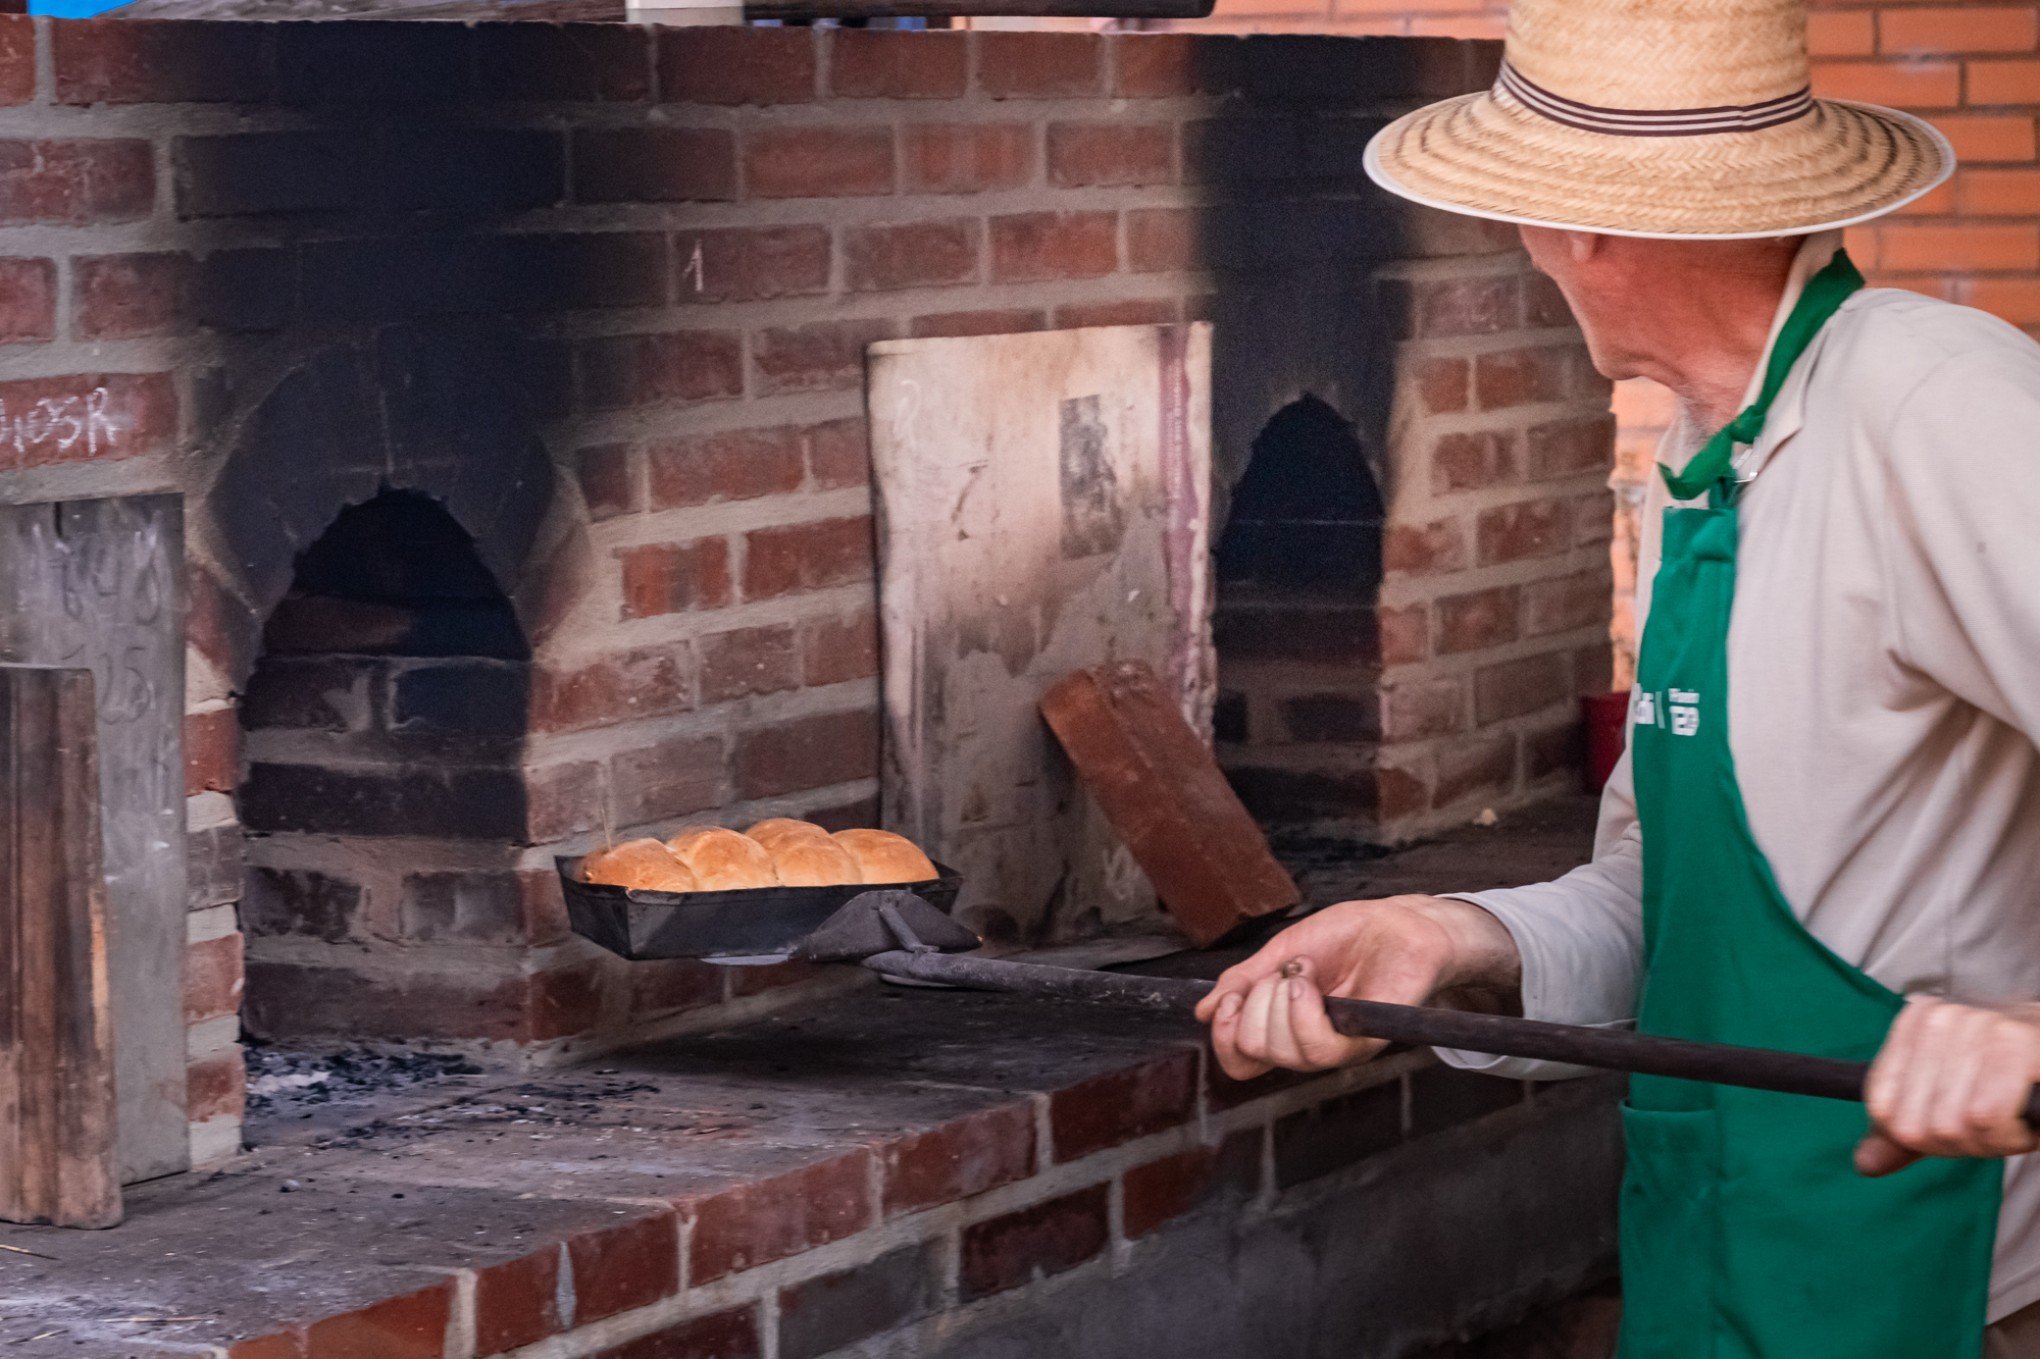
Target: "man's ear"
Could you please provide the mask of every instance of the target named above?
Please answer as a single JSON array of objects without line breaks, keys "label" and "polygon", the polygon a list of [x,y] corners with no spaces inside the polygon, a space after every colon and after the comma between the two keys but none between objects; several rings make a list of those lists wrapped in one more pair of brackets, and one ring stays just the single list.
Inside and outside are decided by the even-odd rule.
[{"label": "man's ear", "polygon": [[1586,264],[1602,251],[1608,239],[1602,233],[1568,230],[1563,233],[1571,259],[1577,264]]}]

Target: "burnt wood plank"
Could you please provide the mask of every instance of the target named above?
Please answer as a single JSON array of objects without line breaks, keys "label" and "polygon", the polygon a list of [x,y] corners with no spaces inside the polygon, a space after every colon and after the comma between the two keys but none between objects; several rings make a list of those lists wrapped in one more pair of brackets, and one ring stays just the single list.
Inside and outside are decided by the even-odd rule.
[{"label": "burnt wood plank", "polygon": [[117,1155],[117,1109],[100,830],[96,687],[90,670],[0,666],[0,923],[0,1204],[0,1220],[104,1228],[120,1221],[122,1208]]},{"label": "burnt wood plank", "polygon": [[93,673],[98,709],[97,737],[108,957],[112,987],[122,1180],[129,1183],[180,1171],[189,1164],[182,972],[187,931],[186,811],[182,751],[184,668],[182,503],[167,494],[0,506],[0,663],[85,668]]}]

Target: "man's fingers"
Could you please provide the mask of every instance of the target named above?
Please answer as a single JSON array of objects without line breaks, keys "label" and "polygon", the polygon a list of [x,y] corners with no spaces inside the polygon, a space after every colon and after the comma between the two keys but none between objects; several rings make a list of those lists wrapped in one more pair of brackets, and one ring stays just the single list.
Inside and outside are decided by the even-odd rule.
[{"label": "man's fingers", "polygon": [[1881,1073],[1883,1078],[1873,1102],[1872,1117],[1879,1130],[1892,1141],[1915,1151],[1928,1152],[1933,1084],[1929,1063],[1949,1017],[1939,1001],[1917,997],[1900,1013],[1873,1068],[1873,1080]]},{"label": "man's fingers", "polygon": [[1276,1064],[1269,1043],[1269,1013],[1280,978],[1264,977],[1253,986],[1244,999],[1240,1023],[1239,1044],[1243,1054],[1259,1062]]},{"label": "man's fingers", "polygon": [[1243,998],[1257,981],[1276,970],[1280,964],[1263,958],[1269,951],[1265,948],[1251,957],[1225,970],[1215,982],[1213,990],[1200,1000],[1195,1010],[1198,1021],[1209,1023],[1214,1017],[1221,1002],[1229,995],[1237,995]]},{"label": "man's fingers", "polygon": [[1891,1174],[1920,1159],[1919,1155],[1907,1150],[1883,1135],[1873,1131],[1860,1141],[1854,1153],[1854,1164],[1860,1174],[1871,1177]]},{"label": "man's fingers", "polygon": [[1214,1051],[1222,1070],[1233,1080],[1250,1080],[1270,1070],[1269,1066],[1242,1053],[1239,1047],[1238,1034],[1244,1002],[1239,993],[1232,993],[1222,999],[1214,1008],[1211,1023],[1211,1034]]},{"label": "man's fingers", "polygon": [[1896,1158],[1899,1151],[1932,1156],[2002,1156],[2031,1151],[2037,1140],[2021,1116],[2036,1066],[2035,1035],[2030,1021],[2014,1018],[2000,1009],[1915,998],[1894,1023],[1865,1083],[1865,1099],[1874,1129],[1857,1156],[1867,1173],[1888,1173],[1910,1161]]},{"label": "man's fingers", "polygon": [[1293,1070],[1305,1069],[1309,1066],[1299,1045],[1293,1022],[1298,992],[1311,989],[1295,977],[1279,976],[1266,983],[1271,991],[1268,1015],[1267,1055],[1277,1066]]},{"label": "man's fingers", "polygon": [[1934,1003],[1924,998],[1917,998],[1907,1003],[1893,1022],[1866,1078],[1864,1093],[1865,1102],[1874,1123],[1888,1123],[1896,1111],[1904,1073],[1916,1036],[1916,1022],[1925,1007]]},{"label": "man's fingers", "polygon": [[1378,1049],[1380,1045],[1351,1039],[1335,1030],[1326,1011],[1324,994],[1317,987],[1313,972],[1307,961],[1300,961],[1290,985],[1289,1022],[1302,1062],[1314,1069],[1330,1069],[1347,1064]]},{"label": "man's fingers", "polygon": [[1987,1056],[1986,1047],[1996,1017],[1989,1012],[1949,1005],[1946,1018],[1938,1027],[1937,1042],[1921,1053],[1919,1083],[1928,1090],[1925,1123],[1929,1143],[1924,1149],[1940,1155],[1965,1155],[1976,1149],[1975,1129],[1970,1125],[1970,1102]]}]

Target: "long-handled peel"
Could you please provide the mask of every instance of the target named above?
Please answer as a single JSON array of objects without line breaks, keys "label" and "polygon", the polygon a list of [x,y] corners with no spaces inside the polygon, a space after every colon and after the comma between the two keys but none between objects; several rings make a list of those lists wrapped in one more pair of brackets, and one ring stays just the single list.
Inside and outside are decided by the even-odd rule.
[{"label": "long-handled peel", "polygon": [[[1868,1064],[1765,1049],[1702,1043],[1616,1029],[1575,1026],[1496,1015],[1328,997],[1325,1006],[1334,1028],[1344,1035],[1841,1100],[1861,1100]],[[816,962],[856,962],[882,975],[910,980],[1108,1005],[1187,1011],[1213,988],[1214,982],[1091,971],[968,956],[981,942],[973,932],[908,892],[879,890],[857,896],[796,949],[793,956]],[[2023,1115],[2028,1124],[2040,1130],[2040,1087],[2034,1088]]]}]

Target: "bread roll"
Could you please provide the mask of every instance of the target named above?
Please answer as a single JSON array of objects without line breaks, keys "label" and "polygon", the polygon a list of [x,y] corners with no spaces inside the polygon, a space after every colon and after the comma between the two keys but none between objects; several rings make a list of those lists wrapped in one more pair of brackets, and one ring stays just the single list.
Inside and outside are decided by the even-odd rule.
[{"label": "bread roll", "polygon": [[910,841],[894,833],[873,829],[850,829],[836,832],[833,838],[857,863],[862,883],[869,885],[915,883],[935,880],[939,875],[930,859]]},{"label": "bread roll", "polygon": [[864,882],[857,861],[824,832],[818,839],[791,833],[766,842],[780,882],[787,886],[829,886]]},{"label": "bread roll", "polygon": [[770,849],[787,840],[800,840],[831,843],[828,831],[815,823],[788,818],[772,818],[753,825],[744,833]]},{"label": "bread roll", "polygon": [[774,886],[778,881],[769,853],[762,845],[735,831],[719,827],[694,827],[681,832],[670,839],[666,844],[693,873],[702,891],[738,890]]},{"label": "bread roll", "polygon": [[582,873],[584,880],[592,884],[614,885],[630,889],[670,892],[691,892],[699,889],[694,874],[665,844],[656,839],[644,838],[629,841],[589,855],[583,862]]}]

